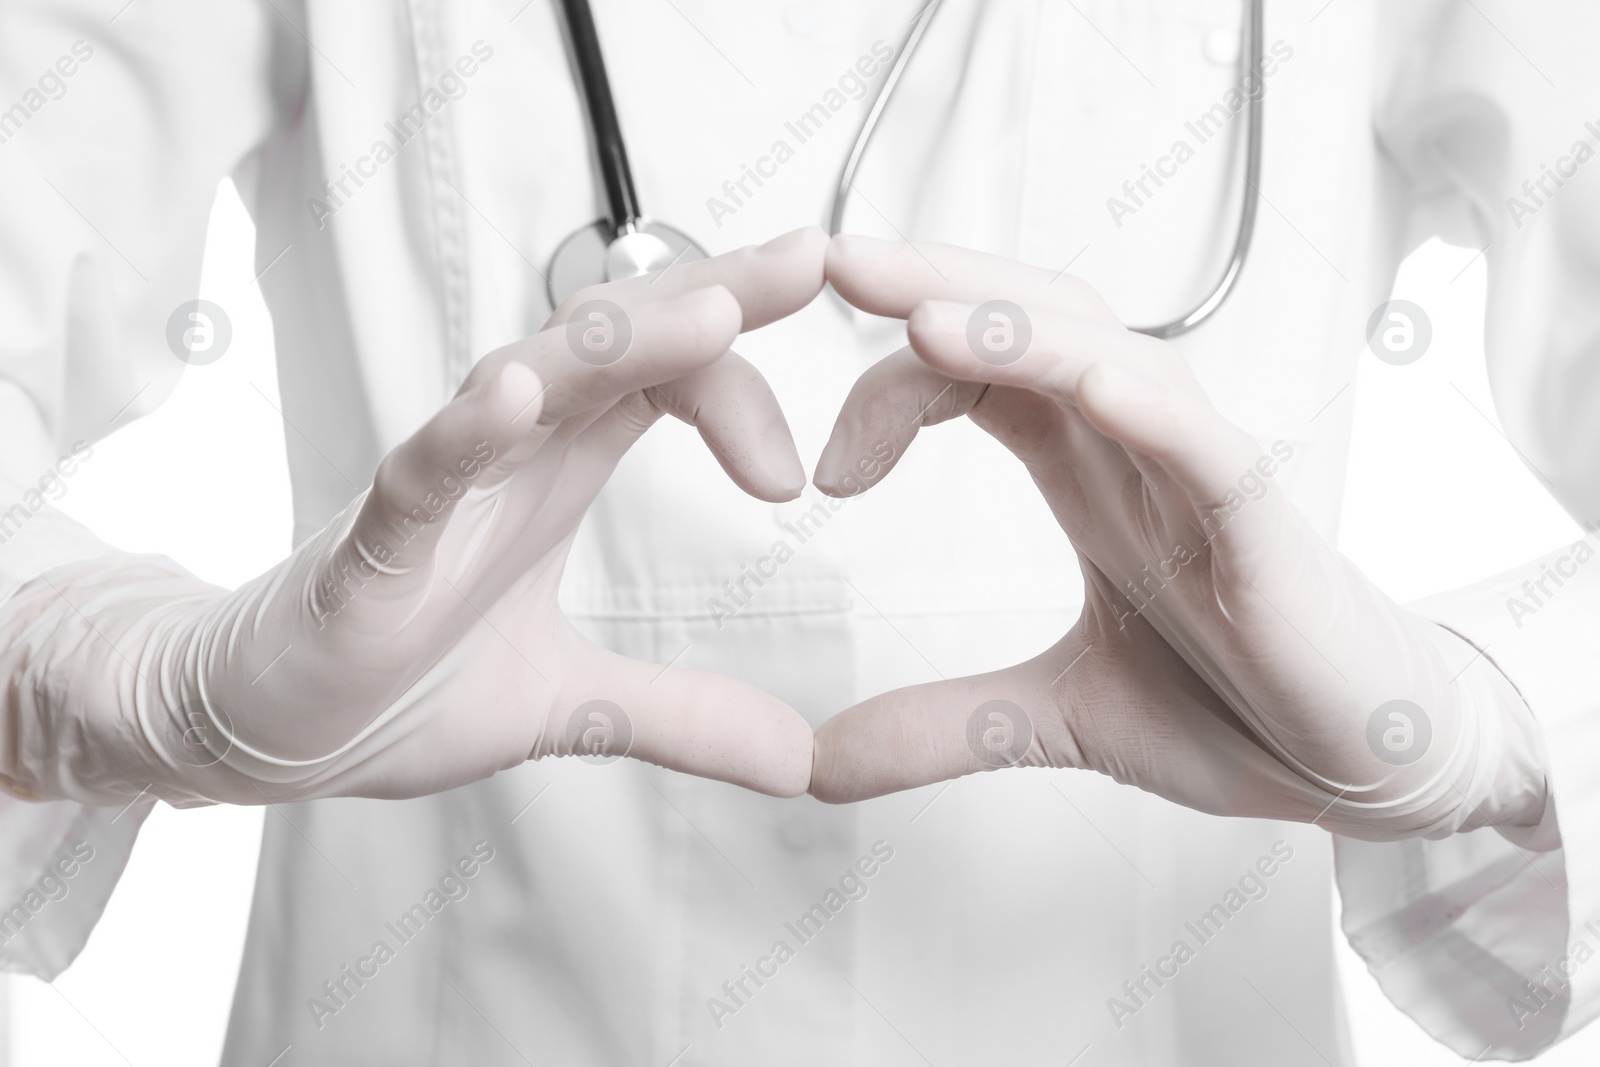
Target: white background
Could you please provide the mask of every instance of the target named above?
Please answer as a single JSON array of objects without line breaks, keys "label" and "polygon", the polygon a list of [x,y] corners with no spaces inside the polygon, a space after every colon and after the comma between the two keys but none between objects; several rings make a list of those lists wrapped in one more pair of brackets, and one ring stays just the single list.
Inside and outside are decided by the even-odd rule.
[{"label": "white background", "polygon": [[[1356,435],[1340,546],[1389,594],[1402,601],[1468,583],[1580,536],[1495,428],[1481,348],[1485,265],[1476,253],[1434,243],[1407,260],[1394,293],[1429,309],[1435,332],[1431,349],[1415,364],[1396,368],[1364,355],[1356,385]],[[218,1062],[241,951],[264,817],[263,809],[222,807],[180,812],[159,805],[146,824],[121,884],[82,957],[51,986],[28,978],[11,978],[11,1067],[151,1065],[197,1067]],[[212,366],[191,369],[164,408],[96,446],[94,459],[75,476],[60,507],[126,550],[165,552],[208,581],[234,586],[280,560],[290,545],[290,501],[268,317],[252,279],[253,229],[231,186],[225,184],[213,216],[200,295],[227,308],[234,326],[233,348]],[[1341,940],[1339,965],[1360,1064],[1430,1067],[1464,1062],[1435,1045],[1389,1004]],[[1538,1061],[1568,1067],[1600,1063],[1600,1026]]]}]

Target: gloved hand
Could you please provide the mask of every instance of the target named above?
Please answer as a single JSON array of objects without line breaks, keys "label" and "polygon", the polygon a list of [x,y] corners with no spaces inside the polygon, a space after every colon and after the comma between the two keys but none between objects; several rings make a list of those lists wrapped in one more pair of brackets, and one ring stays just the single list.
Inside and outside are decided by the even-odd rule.
[{"label": "gloved hand", "polygon": [[811,769],[812,733],[799,714],[771,696],[731,679],[624,659],[580,638],[557,607],[557,587],[578,523],[625,451],[664,412],[692,422],[735,482],[764,501],[791,500],[803,487],[805,476],[777,401],[756,368],[727,350],[737,334],[794,313],[820,292],[826,237],[815,228],[722,256],[576,294],[538,334],[483,357],[452,401],[381,462],[371,488],[281,564],[232,593],[206,585],[163,558],[114,555],[56,568],[23,588],[6,608],[14,639],[4,644],[0,783],[19,796],[113,804],[146,790],[173,803],[257,803],[338,795],[405,797],[446,790],[532,758],[581,752],[632,757],[781,796],[804,793]]},{"label": "gloved hand", "polygon": [[1079,280],[958,248],[836,237],[827,257],[827,278],[848,302],[871,313],[906,318],[911,344],[863,374],[845,404],[814,477],[821,490],[841,496],[869,447],[886,439],[900,458],[920,427],[967,415],[1022,459],[1077,552],[1085,580],[1085,605],[1079,622],[1050,649],[1007,670],[886,693],[845,711],[819,729],[811,793],[827,801],[846,802],[1010,764],[1092,769],[1207,813],[1315,821],[1347,835],[1372,839],[1444,834],[1484,824],[1530,833],[1546,807],[1541,741],[1524,702],[1494,665],[1453,634],[1392,602],[1312,530],[1274,481],[1285,452],[1268,453],[1216,412],[1172,345],[1123,329],[1099,296]]}]

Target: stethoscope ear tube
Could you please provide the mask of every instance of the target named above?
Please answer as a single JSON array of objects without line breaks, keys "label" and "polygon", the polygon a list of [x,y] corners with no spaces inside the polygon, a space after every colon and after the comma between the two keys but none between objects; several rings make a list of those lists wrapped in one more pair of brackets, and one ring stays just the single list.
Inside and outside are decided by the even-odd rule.
[{"label": "stethoscope ear tube", "polygon": [[[1246,171],[1241,196],[1240,219],[1229,261],[1211,293],[1186,315],[1156,326],[1132,328],[1153,337],[1167,339],[1189,332],[1214,314],[1234,288],[1248,255],[1259,207],[1263,129],[1263,102],[1265,85],[1263,80],[1255,93],[1249,95],[1247,108]],[[1263,79],[1264,37],[1263,0],[1247,0],[1243,69],[1255,71],[1257,79]]]},{"label": "stethoscope ear tube", "polygon": [[[1240,219],[1228,263],[1210,293],[1187,314],[1158,325],[1131,329],[1154,337],[1171,338],[1188,332],[1213,315],[1233,289],[1248,256],[1259,205],[1263,128],[1262,90],[1249,96],[1246,145],[1246,171],[1241,198]],[[929,0],[910,28],[895,61],[875,97],[845,163],[829,214],[828,233],[836,236],[841,230],[846,205],[861,163],[892,94],[943,0]],[[1253,70],[1260,79],[1264,50],[1264,23],[1263,0],[1246,0],[1240,66],[1241,72]]]},{"label": "stethoscope ear tube", "polygon": [[590,6],[587,0],[561,0],[570,42],[576,61],[574,65],[579,77],[588,112],[611,221],[616,236],[630,232],[641,216],[630,167]]},{"label": "stethoscope ear tube", "polygon": [[841,232],[844,210],[859,167],[882,115],[906,66],[917,49],[920,40],[943,0],[929,0],[910,28],[895,60],[876,95],[844,165],[834,197],[828,224],[828,234],[835,237]]}]

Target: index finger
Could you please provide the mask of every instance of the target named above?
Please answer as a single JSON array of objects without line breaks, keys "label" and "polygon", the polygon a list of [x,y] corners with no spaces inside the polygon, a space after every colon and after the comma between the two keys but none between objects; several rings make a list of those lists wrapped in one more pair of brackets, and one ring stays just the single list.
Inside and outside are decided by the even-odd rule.
[{"label": "index finger", "polygon": [[570,296],[552,315],[546,328],[566,323],[574,310],[587,302],[604,299],[627,309],[644,302],[661,301],[699,289],[722,285],[736,298],[743,316],[741,332],[752,330],[792,314],[811,302],[821,290],[828,237],[817,227],[794,230],[762,245],[748,246],[710,258],[675,264],[661,271],[624,280],[586,287]]},{"label": "index finger", "polygon": [[977,304],[992,300],[1008,300],[1038,311],[1053,311],[1107,323],[1119,321],[1093,287],[1073,276],[952,245],[887,241],[864,236],[844,235],[833,237],[826,255],[826,279],[847,302],[868,313],[904,319],[923,301],[946,300]]}]

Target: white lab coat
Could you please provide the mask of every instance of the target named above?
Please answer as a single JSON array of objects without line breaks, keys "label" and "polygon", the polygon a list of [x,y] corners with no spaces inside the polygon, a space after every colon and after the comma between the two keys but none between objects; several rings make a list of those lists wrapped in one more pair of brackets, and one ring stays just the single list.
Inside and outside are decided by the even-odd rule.
[{"label": "white lab coat", "polygon": [[[984,775],[851,807],[772,799],[631,762],[543,761],[434,798],[289,804],[269,820],[225,1064],[407,1062],[732,1064],[1066,1062],[1090,1046],[1094,1064],[1350,1062],[1327,929],[1335,854],[1346,932],[1394,1001],[1463,1055],[1527,1056],[1588,1021],[1600,1006],[1600,965],[1582,969],[1519,1029],[1506,1005],[1599,916],[1600,568],[1591,568],[1519,628],[1509,625],[1501,582],[1442,598],[1427,609],[1477,643],[1523,691],[1545,730],[1560,851],[1524,856],[1493,831],[1397,844],[1336,843],[1316,828],[1204,817],[1090,774],[1036,770]],[[540,274],[559,239],[599,213],[586,133],[549,2],[136,4],[108,26],[42,0],[0,12],[5,69],[30,71],[85,38],[96,54],[0,153],[0,449],[13,481],[159,403],[182,368],[165,347],[166,316],[195,290],[206,215],[217,180],[233,174],[256,219],[262,288],[273,314],[298,538],[320,527],[368,481],[378,459],[444,403],[477,356],[538,328],[548,312]],[[1261,222],[1239,289],[1215,320],[1178,343],[1222,408],[1258,436],[1295,445],[1285,485],[1325,535],[1334,532],[1347,448],[1350,383],[1370,312],[1387,294],[1400,256],[1429,234],[1490,248],[1490,373],[1505,429],[1579,519],[1600,520],[1600,301],[1594,300],[1600,183],[1586,170],[1516,228],[1503,201],[1599,121],[1589,7],[1438,0],[1380,12],[1377,0],[1273,3],[1265,38],[1293,50],[1268,80]],[[803,541],[790,526],[820,498],[774,507],[741,496],[685,427],[661,424],[625,459],[580,532],[562,595],[576,624],[623,653],[741,676],[787,700],[814,723],[883,688],[999,666],[1038,652],[1076,617],[1074,556],[1017,462],[965,422],[926,433],[887,483],[821,518]],[[968,244],[1089,277],[1130,322],[1186,310],[1219,271],[1237,218],[1239,119],[1116,225],[1106,201],[1162,155],[1231,84],[1236,3],[948,1],[892,107],[849,212],[848,229]],[[596,13],[645,208],[718,252],[820,219],[865,104],[851,99],[804,145],[785,129],[879,41],[897,47],[918,3],[599,0]],[[98,851],[74,888],[0,949],[7,967],[53,976],[77,954],[111,891],[149,800],[121,813],[6,800],[0,808],[0,900],[18,899],[62,846],[86,838]],[[817,454],[848,386],[900,333],[829,296],[740,343],[773,382],[806,457]],[[106,549],[48,509],[0,550],[0,598],[50,565]],[[391,161],[361,160],[478,40],[493,52]],[[796,556],[720,625],[709,602],[783,538]],[[729,215],[707,205],[781,138],[795,151]],[[310,201],[347,166],[370,172],[319,229]],[[478,859],[461,900],[428,894],[466,856]],[[817,903],[839,905],[819,933],[792,928]],[[1201,938],[1191,924],[1236,900],[1223,930]],[[827,895],[859,861],[866,896]],[[394,924],[419,903],[431,917],[410,937]]]}]

